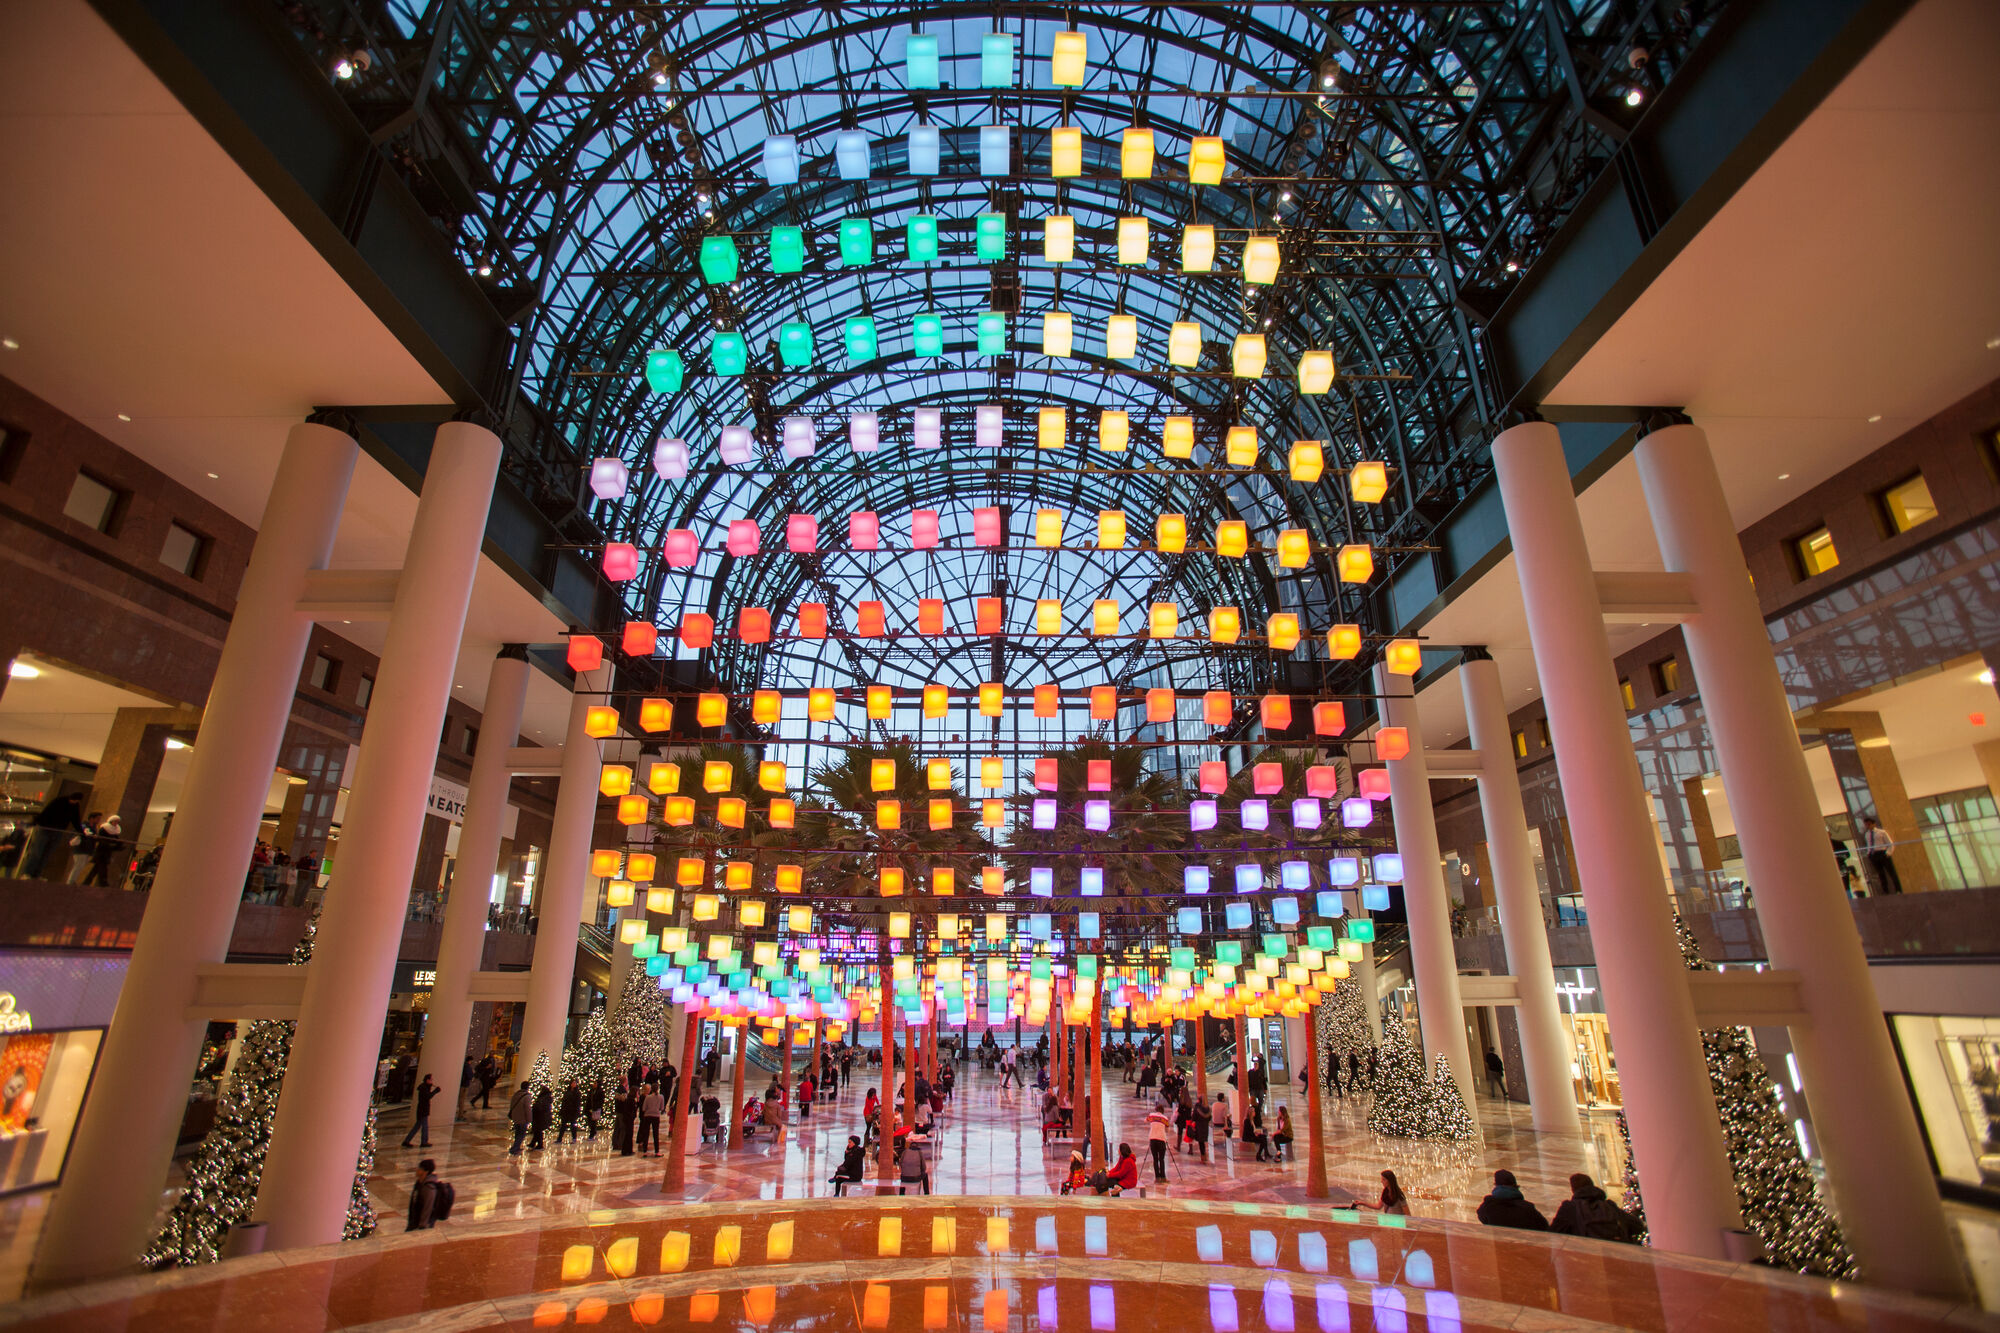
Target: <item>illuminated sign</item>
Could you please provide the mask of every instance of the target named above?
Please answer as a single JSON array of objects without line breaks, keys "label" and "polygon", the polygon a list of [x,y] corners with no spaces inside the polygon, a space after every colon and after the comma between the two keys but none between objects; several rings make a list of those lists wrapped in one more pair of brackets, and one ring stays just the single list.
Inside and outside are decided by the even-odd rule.
[{"label": "illuminated sign", "polygon": [[413,986],[419,988],[434,988],[436,981],[436,970],[418,969],[412,973]]},{"label": "illuminated sign", "polygon": [[0,1034],[6,1034],[26,1032],[32,1030],[32,1017],[28,1011],[18,1009],[15,995],[5,992],[0,992]]}]

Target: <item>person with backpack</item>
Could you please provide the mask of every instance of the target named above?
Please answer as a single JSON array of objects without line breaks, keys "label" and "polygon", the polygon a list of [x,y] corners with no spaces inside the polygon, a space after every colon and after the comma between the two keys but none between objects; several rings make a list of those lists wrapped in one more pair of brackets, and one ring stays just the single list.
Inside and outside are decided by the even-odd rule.
[{"label": "person with backpack", "polygon": [[1549,1230],[1549,1222],[1532,1202],[1525,1199],[1512,1172],[1504,1168],[1494,1172],[1494,1189],[1481,1201],[1476,1214],[1480,1223],[1487,1226],[1545,1232]]},{"label": "person with backpack", "polygon": [[429,1229],[448,1218],[455,1200],[455,1191],[451,1185],[437,1177],[435,1160],[426,1158],[419,1162],[408,1208],[407,1231]]},{"label": "person with backpack", "polygon": [[531,1123],[533,1100],[528,1084],[524,1082],[519,1085],[508,1106],[508,1117],[514,1129],[514,1137],[508,1155],[520,1156]]},{"label": "person with backpack", "polygon": [[412,1139],[421,1135],[421,1147],[429,1148],[428,1133],[432,1102],[440,1090],[433,1082],[431,1075],[425,1074],[415,1090],[415,1112],[412,1124],[401,1145],[404,1149],[409,1147]]},{"label": "person with backpack", "polygon": [[1170,1120],[1163,1105],[1157,1105],[1146,1117],[1155,1181],[1163,1182],[1167,1179],[1166,1168],[1166,1152],[1169,1140]]},{"label": "person with backpack", "polygon": [[1574,1173],[1569,1178],[1573,1195],[1559,1206],[1548,1228],[1553,1232],[1621,1243],[1637,1243],[1639,1230],[1637,1222],[1606,1195],[1587,1173]]}]

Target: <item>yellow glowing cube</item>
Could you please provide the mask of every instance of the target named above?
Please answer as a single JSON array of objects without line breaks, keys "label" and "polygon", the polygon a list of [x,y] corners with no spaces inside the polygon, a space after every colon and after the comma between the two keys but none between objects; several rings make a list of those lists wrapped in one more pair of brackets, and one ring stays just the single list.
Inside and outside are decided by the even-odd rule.
[{"label": "yellow glowing cube", "polygon": [[785,798],[774,798],[768,803],[767,822],[772,829],[789,829],[795,827],[796,811],[796,804],[793,800]]},{"label": "yellow glowing cube", "polygon": [[1331,658],[1338,660],[1352,660],[1360,653],[1363,643],[1363,634],[1360,626],[1355,624],[1337,624],[1328,629],[1328,651]]},{"label": "yellow glowing cube", "polygon": [[654,762],[648,773],[648,788],[656,794],[670,795],[678,791],[681,778],[680,766],[676,763],[668,762]]},{"label": "yellow glowing cube", "polygon": [[948,790],[951,785],[951,769],[949,760],[942,758],[930,758],[925,764],[927,785],[930,790]]},{"label": "yellow glowing cube", "polygon": [[1217,524],[1215,546],[1218,555],[1228,558],[1241,558],[1247,553],[1248,545],[1247,524],[1240,520],[1225,520]]},{"label": "yellow glowing cube", "polygon": [[1044,313],[1042,321],[1042,353],[1053,358],[1070,358],[1073,348],[1073,320],[1068,312],[1056,311]]},{"label": "yellow glowing cube", "polygon": [[1038,412],[1038,426],[1037,439],[1038,447],[1044,449],[1060,449],[1065,445],[1067,432],[1066,409],[1061,407],[1041,407]]},{"label": "yellow glowing cube", "polygon": [[1324,448],[1320,441],[1295,441],[1291,447],[1288,457],[1288,468],[1291,481],[1309,484],[1319,482],[1324,470]]},{"label": "yellow glowing cube", "polygon": [[1337,555],[1337,568],[1340,581],[1348,583],[1365,583],[1372,577],[1374,570],[1372,549],[1367,543],[1342,545]]},{"label": "yellow glowing cube", "polygon": [[638,1241],[636,1237],[625,1237],[615,1240],[606,1250],[606,1269],[614,1278],[629,1278],[636,1270],[638,1259]]},{"label": "yellow glowing cube", "polygon": [[782,696],[776,690],[755,690],[752,697],[752,717],[754,722],[766,725],[780,722],[782,707]]},{"label": "yellow glowing cube", "polygon": [[1276,281],[1280,264],[1280,246],[1277,237],[1265,235],[1252,235],[1246,240],[1243,258],[1243,272],[1245,281],[1252,284],[1269,285]]},{"label": "yellow glowing cube", "polygon": [[713,1254],[713,1261],[716,1267],[734,1266],[740,1261],[742,1250],[742,1229],[740,1225],[729,1225],[719,1228],[715,1238]]},{"label": "yellow glowing cube", "polygon": [[928,815],[929,828],[933,831],[948,830],[953,826],[953,802],[949,799],[934,799],[929,802]]},{"label": "yellow glowing cube", "polygon": [[[623,907],[632,905],[635,897],[635,889],[632,882],[620,879],[610,881],[606,887],[606,905],[613,907]],[[643,928],[643,921],[639,923]]]},{"label": "yellow glowing cube", "polygon": [[[697,921],[713,921],[719,917],[720,898],[713,894],[696,894],[689,899],[692,918]],[[728,937],[718,937],[727,948]]]},{"label": "yellow glowing cube", "polygon": [[1298,363],[1297,376],[1299,393],[1311,395],[1322,395],[1328,392],[1336,376],[1336,364],[1331,350],[1315,349],[1302,352]]},{"label": "yellow glowing cube", "polygon": [[620,872],[622,857],[620,852],[615,849],[597,849],[592,852],[589,872],[592,877],[609,878],[617,876]]},{"label": "yellow glowing cube", "polygon": [[620,823],[629,826],[646,823],[649,815],[649,803],[645,795],[631,794],[619,798],[617,809],[617,818]]},{"label": "yellow glowing cube", "polygon": [[1262,334],[1244,333],[1235,338],[1232,350],[1232,374],[1239,378],[1259,378],[1264,374],[1267,358],[1266,340]]},{"label": "yellow glowing cube", "polygon": [[1156,548],[1162,552],[1181,553],[1186,550],[1187,536],[1187,525],[1185,516],[1180,514],[1161,514],[1156,520]]},{"label": "yellow glowing cube", "polygon": [[1349,474],[1350,495],[1357,502],[1371,504],[1379,502],[1386,493],[1388,483],[1386,463],[1378,461],[1363,461],[1355,464]]},{"label": "yellow glowing cube", "polygon": [[1154,131],[1149,128],[1129,127],[1122,132],[1120,155],[1121,176],[1126,179],[1148,179],[1152,174],[1155,151]]},{"label": "yellow glowing cube", "polygon": [[787,766],[784,761],[766,760],[759,763],[759,787],[768,792],[783,792],[787,786]]},{"label": "yellow glowing cube", "polygon": [[[760,900],[751,899],[740,903],[738,909],[738,922],[745,927],[760,928],[765,924],[767,912],[766,904]],[[773,958],[767,961],[775,961],[776,946],[772,943]]]},{"label": "yellow glowing cube", "polygon": [[667,797],[663,804],[663,822],[670,827],[684,827],[692,823],[695,812],[695,803],[692,797],[679,795]]},{"label": "yellow glowing cube", "polygon": [[778,947],[775,941],[759,941],[751,945],[751,962],[757,966],[770,966],[778,962],[779,954]]},{"label": "yellow glowing cube", "polygon": [[1097,527],[1097,545],[1100,550],[1123,549],[1126,544],[1127,525],[1125,512],[1117,510],[1099,511]]},{"label": "yellow glowing cube", "polygon": [[896,765],[893,759],[878,759],[870,761],[871,790],[877,792],[894,790],[896,783]]},{"label": "yellow glowing cube", "polygon": [[1051,131],[1050,146],[1051,177],[1075,177],[1081,174],[1082,144],[1081,128],[1076,127],[1057,127]]},{"label": "yellow glowing cube", "polygon": [[816,687],[809,689],[808,702],[808,720],[813,721],[832,721],[834,716],[835,694],[831,688]]},{"label": "yellow glowing cube", "polygon": [[978,693],[978,705],[980,715],[990,717],[1001,716],[1004,706],[1005,689],[1001,683],[987,682],[980,685]]},{"label": "yellow glowing cube", "polygon": [[987,1249],[989,1254],[1003,1254],[1009,1247],[1010,1219],[1004,1216],[988,1216],[987,1221]]},{"label": "yellow glowing cube", "polygon": [[1117,229],[1117,241],[1116,262],[1122,265],[1140,265],[1147,262],[1149,245],[1149,227],[1147,219],[1142,216],[1120,217]]},{"label": "yellow glowing cube", "polygon": [[1057,86],[1074,87],[1083,85],[1087,67],[1088,49],[1086,33],[1076,30],[1066,30],[1055,33],[1051,59],[1051,83]]},{"label": "yellow glowing cube", "polygon": [[1137,356],[1138,332],[1136,315],[1115,314],[1108,317],[1106,323],[1106,357],[1112,359],[1131,359]]},{"label": "yellow glowing cube", "polygon": [[646,897],[646,909],[648,913],[664,915],[671,914],[675,909],[676,889],[656,887],[649,890]]},{"label": "yellow glowing cube", "polygon": [[1119,632],[1120,611],[1119,604],[1116,599],[1100,599],[1093,602],[1092,615],[1093,633],[1100,636],[1112,635]]},{"label": "yellow glowing cube", "polygon": [[889,916],[890,927],[889,932],[891,938],[906,939],[910,937],[911,931],[911,914],[907,912],[892,912]]},{"label": "yellow glowing cube", "polygon": [[791,1260],[793,1254],[795,1231],[795,1223],[791,1218],[771,1224],[767,1231],[766,1246],[766,1262],[779,1262]]},{"label": "yellow glowing cube", "polygon": [[641,701],[639,713],[639,726],[651,734],[671,728],[674,707],[669,699],[648,698]]},{"label": "yellow glowing cube", "polygon": [[1221,644],[1234,643],[1239,640],[1241,631],[1240,610],[1235,607],[1215,607],[1208,616],[1211,642]]},{"label": "yellow glowing cube", "polygon": [[670,1231],[663,1236],[661,1247],[661,1268],[664,1273],[682,1272],[688,1263],[691,1247],[691,1236],[688,1232]]},{"label": "yellow glowing cube", "polygon": [[1228,428],[1225,438],[1225,461],[1232,466],[1254,466],[1258,460],[1259,447],[1254,426],[1239,425]]},{"label": "yellow glowing cube", "polygon": [[1104,452],[1123,452],[1127,450],[1130,436],[1130,423],[1128,413],[1122,410],[1106,410],[1100,413],[1099,432],[1099,449]]},{"label": "yellow glowing cube", "polygon": [[985,790],[998,790],[1003,784],[1004,762],[1000,757],[988,756],[980,759],[980,785]]},{"label": "yellow glowing cube", "polygon": [[1294,613],[1273,613],[1267,621],[1267,632],[1268,646],[1274,651],[1289,652],[1296,648],[1301,638],[1301,628],[1298,616]]},{"label": "yellow glowing cube", "polygon": [[955,1253],[956,1243],[956,1218],[951,1216],[934,1216],[932,1222],[931,1248],[934,1255],[948,1256]]},{"label": "yellow glowing cube", "polygon": [[1178,620],[1178,604],[1169,602],[1152,604],[1149,610],[1149,632],[1151,637],[1157,639],[1172,638],[1177,634]]},{"label": "yellow glowing cube", "polygon": [[1194,425],[1192,416],[1169,416],[1163,419],[1162,434],[1162,448],[1164,455],[1170,458],[1187,459],[1192,456],[1194,444]]},{"label": "yellow glowing cube", "polygon": [[1188,162],[1189,181],[1198,185],[1215,185],[1221,183],[1226,166],[1225,144],[1221,138],[1210,136],[1197,136],[1191,140]]},{"label": "yellow glowing cube", "polygon": [[1045,548],[1055,548],[1061,545],[1064,520],[1063,513],[1060,509],[1045,508],[1036,510],[1034,531],[1036,545]]},{"label": "yellow glowing cube", "polygon": [[717,822],[725,827],[736,828],[744,827],[747,814],[747,803],[744,798],[733,796],[718,797],[715,811]]},{"label": "yellow glowing cube", "polygon": [[1280,565],[1284,568],[1304,568],[1309,562],[1311,549],[1308,533],[1303,529],[1285,529],[1278,536],[1277,549]]},{"label": "yellow glowing cube", "polygon": [[568,1246],[564,1251],[561,1262],[561,1280],[566,1281],[578,1281],[589,1278],[594,1270],[595,1251],[589,1244]]},{"label": "yellow glowing cube", "polygon": [[703,787],[704,791],[710,793],[729,792],[733,788],[734,769],[732,764],[726,761],[709,761],[704,764]]},{"label": "yellow glowing cube", "polygon": [[928,719],[943,718],[947,713],[949,692],[945,686],[938,684],[929,684],[924,687],[922,694],[922,715]]},{"label": "yellow glowing cube", "polygon": [[801,891],[803,882],[803,867],[795,864],[781,864],[776,867],[775,880],[778,891],[782,893],[796,893]]},{"label": "yellow glowing cube", "polygon": [[1414,639],[1393,639],[1384,647],[1383,660],[1386,668],[1391,674],[1413,676],[1421,668],[1421,652],[1419,642]]},{"label": "yellow glowing cube", "polygon": [[1035,615],[1035,630],[1038,635],[1052,635],[1060,633],[1062,629],[1062,602],[1057,599],[1037,599]]},{"label": "yellow glowing cube", "polygon": [[997,798],[989,798],[981,802],[981,817],[982,827],[993,829],[1002,828],[1005,823],[1005,801]]},{"label": "yellow glowing cube", "polygon": [[1075,232],[1074,217],[1070,215],[1052,215],[1044,219],[1044,259],[1052,263],[1065,263],[1074,260],[1074,244]]},{"label": "yellow glowing cube", "polygon": [[796,933],[808,933],[812,928],[813,910],[810,906],[796,905],[786,910],[787,928]]},{"label": "yellow glowing cube", "polygon": [[606,706],[591,706],[586,709],[585,724],[585,731],[588,736],[601,739],[615,736],[618,730],[619,718],[617,709]]},{"label": "yellow glowing cube", "polygon": [[885,800],[878,802],[876,814],[877,828],[881,830],[899,830],[901,826],[901,817],[900,800]]},{"label": "yellow glowing cube", "polygon": [[866,715],[871,720],[885,720],[890,718],[892,694],[890,687],[882,686],[867,686],[865,695]]},{"label": "yellow glowing cube", "polygon": [[1177,321],[1170,328],[1168,347],[1168,358],[1171,365],[1179,367],[1194,367],[1199,363],[1202,347],[1202,337],[1199,323],[1192,321]]},{"label": "yellow glowing cube", "polygon": [[1209,224],[1188,224],[1183,229],[1181,253],[1183,271],[1190,273],[1206,273],[1213,271],[1216,248],[1215,228]]},{"label": "yellow glowing cube", "polygon": [[700,727],[720,727],[726,722],[728,703],[727,696],[719,693],[703,693],[698,696],[697,711],[697,722]]}]

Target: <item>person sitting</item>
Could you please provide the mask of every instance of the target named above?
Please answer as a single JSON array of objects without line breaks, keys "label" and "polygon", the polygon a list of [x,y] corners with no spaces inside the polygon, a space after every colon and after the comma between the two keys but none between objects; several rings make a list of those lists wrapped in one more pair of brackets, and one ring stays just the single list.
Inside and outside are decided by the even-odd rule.
[{"label": "person sitting", "polygon": [[722,1106],[718,1098],[712,1095],[706,1095],[701,1099],[702,1136],[704,1140],[714,1137],[719,1141],[723,1135],[724,1129],[721,1117]]},{"label": "person sitting", "polygon": [[1211,1112],[1211,1129],[1218,1149],[1230,1139],[1234,1131],[1233,1111],[1226,1095],[1218,1091],[1215,1098]]},{"label": "person sitting", "polygon": [[902,1139],[899,1151],[899,1167],[900,1185],[905,1192],[910,1185],[920,1185],[922,1194],[930,1194],[930,1176],[922,1149],[914,1136]]},{"label": "person sitting", "polygon": [[845,1194],[847,1185],[861,1181],[864,1177],[866,1153],[860,1136],[850,1135],[842,1162],[830,1180],[836,1196]]},{"label": "person sitting", "polygon": [[1106,1174],[1107,1187],[1099,1192],[1117,1196],[1128,1190],[1136,1190],[1138,1186],[1138,1168],[1133,1150],[1129,1143],[1121,1143],[1119,1147],[1119,1160]]},{"label": "person sitting", "polygon": [[1287,1106],[1281,1103],[1277,1109],[1277,1123],[1272,1139],[1274,1161],[1280,1158],[1293,1141],[1294,1135],[1292,1123]]},{"label": "person sitting", "polygon": [[1549,1226],[1549,1231],[1621,1243],[1638,1243],[1640,1228],[1636,1220],[1608,1198],[1586,1173],[1574,1173],[1569,1178],[1573,1195],[1560,1204]]},{"label": "person sitting", "polygon": [[1494,1188],[1479,1204],[1476,1215],[1480,1223],[1487,1226],[1546,1232],[1550,1229],[1548,1221],[1531,1201],[1526,1200],[1518,1186],[1514,1174],[1505,1168],[1494,1172]]},{"label": "person sitting", "polygon": [[1089,1174],[1085,1166],[1083,1155],[1080,1151],[1072,1151],[1068,1167],[1059,1192],[1064,1195],[1074,1194],[1089,1187]]},{"label": "person sitting", "polygon": [[1261,1111],[1253,1101],[1248,1107],[1242,1125],[1241,1136],[1244,1143],[1255,1143],[1257,1150],[1256,1161],[1271,1161],[1270,1146],[1270,1137],[1264,1123]]},{"label": "person sitting", "polygon": [[928,1136],[931,1131],[934,1119],[934,1114],[931,1105],[928,1101],[918,1101],[912,1120],[913,1126],[917,1132]]},{"label": "person sitting", "polygon": [[1357,1207],[1372,1207],[1382,1213],[1405,1216],[1409,1215],[1408,1200],[1401,1188],[1393,1170],[1383,1170],[1380,1174],[1383,1186],[1379,1199],[1374,1205],[1363,1201],[1357,1201]]}]

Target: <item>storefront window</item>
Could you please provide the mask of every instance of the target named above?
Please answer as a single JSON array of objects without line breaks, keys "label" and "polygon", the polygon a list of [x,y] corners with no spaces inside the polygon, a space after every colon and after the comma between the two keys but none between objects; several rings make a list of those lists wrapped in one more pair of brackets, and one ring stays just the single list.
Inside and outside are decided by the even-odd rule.
[{"label": "storefront window", "polygon": [[1892,1022],[1938,1174],[1945,1180],[1971,1186],[2000,1186],[2000,1018],[1920,1015],[1894,1015]]},{"label": "storefront window", "polygon": [[[0,1037],[0,1194],[51,1184],[60,1177],[74,1126],[102,1038],[101,1029],[56,1032],[14,1032]],[[0,1023],[14,1017],[13,996],[0,994]]]}]

